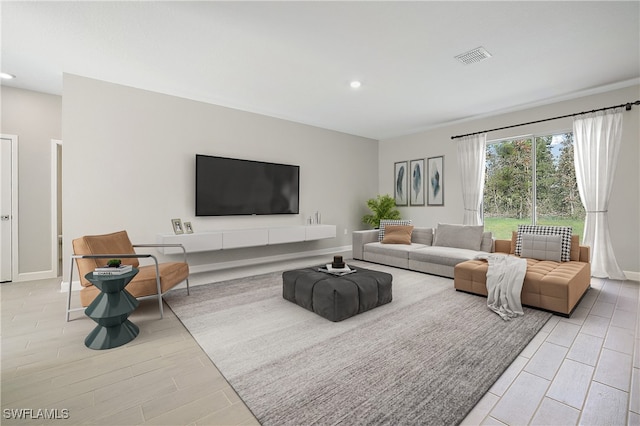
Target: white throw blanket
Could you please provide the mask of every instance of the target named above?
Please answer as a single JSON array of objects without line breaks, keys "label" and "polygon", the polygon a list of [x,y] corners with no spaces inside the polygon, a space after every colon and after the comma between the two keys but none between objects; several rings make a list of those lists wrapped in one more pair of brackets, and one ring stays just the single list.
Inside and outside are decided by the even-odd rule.
[{"label": "white throw blanket", "polygon": [[488,307],[499,315],[505,320],[509,320],[514,317],[524,315],[521,302],[521,292],[527,265],[526,260],[513,256],[497,254],[484,254],[476,256],[476,259],[483,259],[488,261],[488,268],[486,278],[486,285],[488,294],[487,299],[487,303]]}]

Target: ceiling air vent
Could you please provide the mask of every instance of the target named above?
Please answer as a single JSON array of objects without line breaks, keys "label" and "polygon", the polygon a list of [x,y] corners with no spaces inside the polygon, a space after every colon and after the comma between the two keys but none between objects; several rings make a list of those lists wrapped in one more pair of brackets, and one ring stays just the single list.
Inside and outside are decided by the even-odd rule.
[{"label": "ceiling air vent", "polygon": [[492,56],[487,50],[482,47],[479,47],[469,51],[461,54],[454,57],[464,64],[470,64],[480,62],[491,57]]}]

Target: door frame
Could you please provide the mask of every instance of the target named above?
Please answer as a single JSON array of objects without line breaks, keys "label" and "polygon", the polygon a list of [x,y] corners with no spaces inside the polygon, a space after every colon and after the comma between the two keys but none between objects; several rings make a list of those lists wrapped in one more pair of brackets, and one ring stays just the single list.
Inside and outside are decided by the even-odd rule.
[{"label": "door frame", "polygon": [[54,277],[59,276],[61,272],[59,266],[59,236],[57,231],[58,225],[58,203],[62,201],[58,198],[58,174],[60,171],[58,167],[58,154],[59,156],[58,146],[62,147],[62,140],[55,139],[51,139],[51,223],[51,255],[52,273]]},{"label": "door frame", "polygon": [[11,254],[12,258],[11,265],[11,281],[14,282],[18,281],[18,267],[19,263],[18,255],[19,251],[18,248],[19,244],[18,235],[18,160],[18,135],[0,134],[0,139],[6,139],[11,141],[11,162],[12,166],[11,185]]}]

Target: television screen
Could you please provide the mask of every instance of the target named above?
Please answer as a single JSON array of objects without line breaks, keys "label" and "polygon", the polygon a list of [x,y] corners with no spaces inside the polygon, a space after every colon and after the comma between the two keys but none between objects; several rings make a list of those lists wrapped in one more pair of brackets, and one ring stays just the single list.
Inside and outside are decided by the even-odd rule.
[{"label": "television screen", "polygon": [[196,216],[258,215],[299,214],[299,166],[220,157],[196,154]]}]

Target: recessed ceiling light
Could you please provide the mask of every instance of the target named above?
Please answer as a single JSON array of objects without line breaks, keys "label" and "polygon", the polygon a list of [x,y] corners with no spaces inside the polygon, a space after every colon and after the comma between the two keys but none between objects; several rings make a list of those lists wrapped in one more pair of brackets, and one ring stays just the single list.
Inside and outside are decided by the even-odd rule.
[{"label": "recessed ceiling light", "polygon": [[0,74],[0,78],[5,79],[12,79],[16,78],[16,76],[8,73],[2,72]]},{"label": "recessed ceiling light", "polygon": [[361,87],[361,82],[359,81],[353,81],[350,83],[350,87],[356,89]]}]

